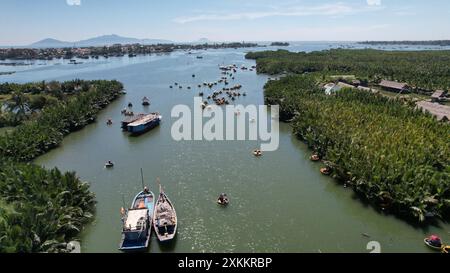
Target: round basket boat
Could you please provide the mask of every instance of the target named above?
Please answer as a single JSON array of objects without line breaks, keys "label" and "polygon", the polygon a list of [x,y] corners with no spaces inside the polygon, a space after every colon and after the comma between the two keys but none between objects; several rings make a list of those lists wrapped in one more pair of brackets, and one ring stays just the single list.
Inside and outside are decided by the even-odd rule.
[{"label": "round basket boat", "polygon": [[106,164],[105,162],[105,166],[106,168],[110,168],[114,167],[114,163],[110,162],[112,163],[107,162]]},{"label": "round basket boat", "polygon": [[425,244],[429,247],[435,250],[440,251],[442,247],[442,246],[437,247],[437,246],[432,245],[429,241],[428,238],[425,238],[424,241]]},{"label": "round basket boat", "polygon": [[320,172],[324,175],[330,175],[331,173],[331,169],[326,167],[322,168],[321,167]]}]

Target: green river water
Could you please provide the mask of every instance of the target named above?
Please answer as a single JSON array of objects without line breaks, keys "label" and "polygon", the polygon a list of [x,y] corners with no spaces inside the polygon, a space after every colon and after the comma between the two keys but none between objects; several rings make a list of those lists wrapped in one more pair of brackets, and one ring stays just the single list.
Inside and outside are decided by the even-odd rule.
[{"label": "green river water", "polygon": [[[98,201],[95,220],[80,235],[83,252],[118,252],[121,228],[120,209],[123,205],[123,195],[128,207],[135,193],[141,190],[140,168],[144,169],[145,183],[157,193],[156,180],[158,176],[175,205],[179,220],[178,234],[174,242],[161,246],[153,235],[149,252],[371,252],[366,248],[370,241],[380,242],[382,252],[430,252],[422,240],[428,234],[437,233],[446,241],[450,241],[450,224],[444,223],[427,227],[415,227],[393,216],[380,213],[360,201],[349,188],[345,188],[319,173],[320,164],[309,161],[310,152],[305,145],[294,137],[288,124],[280,124],[280,146],[276,152],[267,152],[257,159],[250,153],[259,143],[255,141],[174,141],[171,136],[171,127],[174,120],[170,116],[172,106],[179,104],[193,105],[193,98],[198,92],[197,83],[215,81],[221,77],[218,64],[254,65],[253,61],[244,59],[244,50],[210,50],[202,52],[203,60],[181,51],[165,55],[92,61],[78,66],[47,64],[19,72],[2,79],[23,82],[32,80],[102,79],[116,79],[124,83],[127,93],[107,107],[98,117],[98,122],[66,137],[61,146],[38,158],[35,162],[49,168],[57,167],[63,170],[74,170],[84,180],[89,181]],[[129,137],[120,130],[121,111],[129,102],[134,102],[134,112],[158,111],[164,116],[161,126],[139,137]],[[230,84],[240,83],[248,96],[239,98],[235,103],[263,105],[263,87],[268,77],[249,71],[239,71]],[[232,203],[224,209],[214,202],[220,192],[227,192]],[[148,110],[139,105],[143,96],[149,97],[152,103]],[[185,87],[190,85],[192,90],[168,87],[177,81]],[[115,168],[108,170],[103,167],[106,160],[115,161]],[[109,128],[105,123],[111,117],[115,124]]]}]

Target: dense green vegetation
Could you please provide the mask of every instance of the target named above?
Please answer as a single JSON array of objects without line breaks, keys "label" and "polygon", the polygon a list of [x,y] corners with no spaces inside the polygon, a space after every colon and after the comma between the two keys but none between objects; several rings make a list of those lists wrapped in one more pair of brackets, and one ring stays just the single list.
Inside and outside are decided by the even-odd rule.
[{"label": "dense green vegetation", "polygon": [[272,41],[271,46],[288,46],[291,45],[287,42],[273,42]]},{"label": "dense green vegetation", "polygon": [[58,252],[65,249],[65,243],[79,233],[85,223],[91,219],[95,204],[94,196],[89,190],[89,185],[81,182],[73,173],[62,173],[56,169],[52,170],[46,170],[41,167],[30,164],[8,162],[0,162],[0,252]]},{"label": "dense green vegetation", "polygon": [[413,216],[423,221],[427,215],[441,216],[449,214],[450,204],[450,143],[449,138],[450,124],[437,122],[435,118],[412,107],[400,100],[394,100],[368,92],[351,89],[342,90],[330,97],[317,87],[316,77],[309,75],[286,76],[278,81],[270,81],[266,86],[265,94],[267,103],[280,105],[282,117],[286,119],[294,118],[292,124],[295,134],[302,139],[326,161],[333,171],[333,175],[341,181],[353,186],[355,190],[377,205],[402,215]]},{"label": "dense green vegetation", "polygon": [[60,143],[65,135],[73,131],[77,130],[94,121],[99,110],[120,95],[122,88],[122,84],[116,81],[94,81],[90,82],[83,82],[83,85],[87,83],[86,88],[79,88],[80,91],[74,96],[67,96],[67,92],[59,93],[61,97],[59,101],[54,105],[50,107],[44,107],[40,113],[36,118],[29,120],[15,129],[11,133],[7,133],[0,137],[0,156],[14,159],[18,161],[29,161],[55,147]]},{"label": "dense green vegetation", "polygon": [[[3,133],[0,137],[0,252],[58,252],[65,251],[65,243],[75,237],[86,222],[91,219],[94,208],[94,196],[89,190],[88,184],[81,182],[74,173],[61,173],[58,169],[48,170],[27,162],[55,147],[61,142],[64,135],[81,128],[89,123],[94,121],[99,110],[120,95],[123,85],[118,81],[82,81],[78,80],[64,83],[38,84],[17,85],[13,84],[5,84],[0,86],[4,93],[24,97],[30,94],[47,96],[52,99],[52,103],[43,102],[36,114],[29,114],[29,110],[24,110],[25,120],[12,131]],[[33,104],[24,99],[14,107],[14,115]]]},{"label": "dense green vegetation", "polygon": [[360,44],[375,45],[411,45],[432,46],[450,46],[450,40],[431,40],[429,41],[369,41],[359,42]]},{"label": "dense green vegetation", "polygon": [[47,82],[43,81],[41,82],[21,84],[11,83],[4,83],[0,84],[0,108],[0,127],[16,126],[27,120],[34,118],[39,115],[39,114],[44,107],[48,107],[56,105],[58,101],[65,101],[72,96],[89,91],[91,83],[87,81],[75,80],[61,83],[55,81]]},{"label": "dense green vegetation", "polygon": [[413,102],[389,98],[363,91],[350,89],[342,90],[331,96],[326,95],[318,86],[333,75],[354,75],[365,82],[377,82],[382,79],[389,79],[407,82],[418,89],[448,88],[450,84],[450,68],[447,64],[450,60],[450,51],[394,52],[371,50],[347,50],[339,49],[312,53],[292,53],[284,50],[249,53],[246,58],[256,59],[258,72],[272,74],[302,74],[285,77],[278,81],[271,81],[266,85],[265,96],[267,104],[279,104],[281,109],[281,119],[291,120],[295,134],[302,139],[323,158],[327,165],[331,167],[333,176],[344,183],[352,185],[355,191],[379,207],[399,214],[417,218],[422,221],[428,216],[439,216],[444,217],[450,213],[450,144],[449,138],[450,124],[439,122],[429,114],[425,114],[415,108]]},{"label": "dense green vegetation", "polygon": [[385,51],[368,49],[364,50],[331,49],[333,50],[307,53],[302,52],[298,53],[293,53],[285,50],[258,52],[248,53],[245,57],[257,60],[257,71],[261,73],[273,74],[290,73],[301,74],[315,72],[326,75],[347,74],[351,74],[355,75],[359,78],[372,82],[377,82],[383,79],[395,80],[405,82],[411,85],[417,91],[423,90],[450,89],[450,66],[448,65],[450,61],[450,51]]}]

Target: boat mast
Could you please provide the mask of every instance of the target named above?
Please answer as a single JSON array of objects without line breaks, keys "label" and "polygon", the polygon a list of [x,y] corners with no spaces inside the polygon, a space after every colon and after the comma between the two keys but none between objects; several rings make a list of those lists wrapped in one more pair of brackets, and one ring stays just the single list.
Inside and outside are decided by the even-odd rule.
[{"label": "boat mast", "polygon": [[162,191],[163,193],[162,188],[159,177],[157,177],[156,181],[159,187],[159,192],[161,193]]},{"label": "boat mast", "polygon": [[142,167],[140,170],[141,172],[141,178],[142,188],[143,190],[145,186],[144,185],[143,171]]}]

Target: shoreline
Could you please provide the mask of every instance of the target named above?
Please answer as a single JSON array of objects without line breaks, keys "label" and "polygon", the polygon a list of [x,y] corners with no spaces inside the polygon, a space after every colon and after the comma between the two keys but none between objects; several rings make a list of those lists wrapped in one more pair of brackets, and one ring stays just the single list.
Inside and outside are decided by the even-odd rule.
[{"label": "shoreline", "polygon": [[[65,48],[0,48],[0,60],[22,61],[43,60],[65,59],[70,60],[75,58],[82,59],[97,59],[101,57],[105,58],[114,57],[120,57],[127,56],[131,58],[139,55],[143,55],[163,53],[168,53],[180,50],[188,51],[197,50],[219,49],[234,48],[232,49],[245,48],[263,47],[265,46],[254,43],[243,43],[221,43],[193,45],[187,44],[164,44],[152,45],[130,44],[124,45],[120,44],[109,46],[83,47]],[[4,63],[0,63],[2,65],[13,65],[15,64]]]}]

